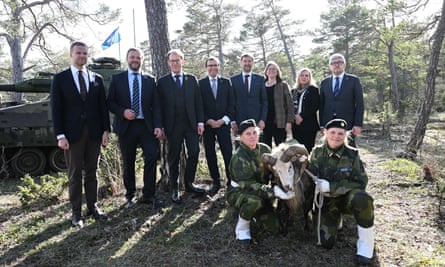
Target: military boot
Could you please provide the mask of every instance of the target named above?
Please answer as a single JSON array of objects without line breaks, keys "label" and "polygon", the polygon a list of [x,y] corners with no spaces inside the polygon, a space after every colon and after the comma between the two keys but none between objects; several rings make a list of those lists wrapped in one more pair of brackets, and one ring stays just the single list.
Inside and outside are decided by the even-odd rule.
[{"label": "military boot", "polygon": [[364,264],[370,264],[373,256],[374,246],[374,238],[375,236],[374,231],[374,227],[372,226],[368,228],[364,228],[358,225],[357,227],[358,231],[357,249],[356,258],[356,262],[361,265]]},{"label": "military boot", "polygon": [[250,221],[244,219],[239,216],[237,224],[235,230],[236,235],[236,239],[245,242],[250,242],[251,240],[250,225]]}]

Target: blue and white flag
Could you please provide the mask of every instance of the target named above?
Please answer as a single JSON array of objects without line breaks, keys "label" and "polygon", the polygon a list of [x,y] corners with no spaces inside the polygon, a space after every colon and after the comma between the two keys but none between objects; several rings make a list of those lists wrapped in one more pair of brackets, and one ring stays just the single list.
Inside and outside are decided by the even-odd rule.
[{"label": "blue and white flag", "polygon": [[119,31],[119,27],[112,32],[102,44],[102,49],[105,50],[113,45],[113,44],[118,43],[119,43],[121,39]]}]

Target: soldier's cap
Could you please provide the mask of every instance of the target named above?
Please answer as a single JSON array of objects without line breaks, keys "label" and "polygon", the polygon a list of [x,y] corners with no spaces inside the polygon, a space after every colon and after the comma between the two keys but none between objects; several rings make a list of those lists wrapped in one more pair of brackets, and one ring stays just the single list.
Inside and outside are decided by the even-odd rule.
[{"label": "soldier's cap", "polygon": [[238,134],[241,135],[247,128],[252,127],[256,127],[256,124],[254,119],[248,119],[243,121],[242,121],[239,126],[238,129]]},{"label": "soldier's cap", "polygon": [[341,119],[333,119],[326,123],[325,128],[325,129],[336,128],[347,129],[347,124],[345,120]]}]

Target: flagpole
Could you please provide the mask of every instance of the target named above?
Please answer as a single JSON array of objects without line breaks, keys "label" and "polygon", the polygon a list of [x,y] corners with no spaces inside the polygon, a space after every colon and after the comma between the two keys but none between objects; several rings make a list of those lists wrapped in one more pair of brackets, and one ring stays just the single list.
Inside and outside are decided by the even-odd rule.
[{"label": "flagpole", "polygon": [[136,47],[136,39],[135,24],[135,13],[133,8],[133,27],[134,41],[134,47]]}]

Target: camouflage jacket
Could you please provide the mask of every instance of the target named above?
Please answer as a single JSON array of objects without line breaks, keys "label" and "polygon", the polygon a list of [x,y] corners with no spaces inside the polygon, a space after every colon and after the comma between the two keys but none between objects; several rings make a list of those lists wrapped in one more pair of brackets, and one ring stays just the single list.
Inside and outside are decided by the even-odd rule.
[{"label": "camouflage jacket", "polygon": [[326,179],[330,184],[330,196],[337,196],[345,194],[353,189],[358,189],[365,190],[366,186],[368,182],[368,178],[359,155],[358,150],[352,147],[344,145],[335,151],[329,148],[327,144],[323,144],[314,148],[310,155],[308,169],[320,179]]},{"label": "camouflage jacket", "polygon": [[254,193],[255,192],[262,195],[266,194],[268,197],[272,193],[270,184],[271,173],[263,163],[262,160],[262,154],[271,152],[270,147],[260,142],[254,150],[250,149],[241,142],[240,145],[234,153],[229,165],[229,170],[233,181],[237,183],[239,186],[237,190]]}]

